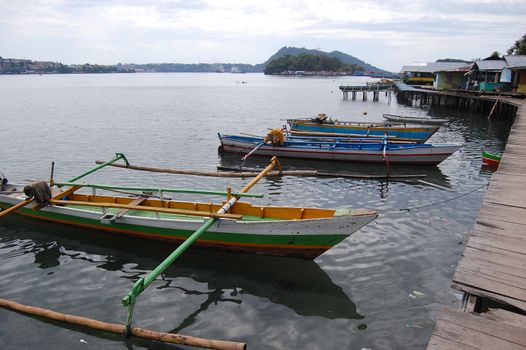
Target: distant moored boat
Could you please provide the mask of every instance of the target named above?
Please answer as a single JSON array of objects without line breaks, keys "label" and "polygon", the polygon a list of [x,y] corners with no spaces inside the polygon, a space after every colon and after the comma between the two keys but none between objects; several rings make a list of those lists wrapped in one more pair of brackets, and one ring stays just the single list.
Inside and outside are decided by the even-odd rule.
[{"label": "distant moored boat", "polygon": [[370,122],[346,122],[335,120],[327,119],[326,115],[322,114],[313,118],[303,119],[290,119],[286,121],[290,126],[290,133],[294,135],[317,136],[339,136],[358,137],[362,138],[367,137],[384,137],[387,135],[388,139],[394,140],[424,143],[428,139],[440,128],[435,126],[407,127],[404,123],[392,122],[382,122],[378,123]]}]

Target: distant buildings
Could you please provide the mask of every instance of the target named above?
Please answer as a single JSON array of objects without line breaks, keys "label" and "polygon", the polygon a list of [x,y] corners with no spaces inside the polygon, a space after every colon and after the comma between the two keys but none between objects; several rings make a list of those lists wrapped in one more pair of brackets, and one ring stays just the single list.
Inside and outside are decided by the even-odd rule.
[{"label": "distant buildings", "polygon": [[422,85],[433,85],[435,74],[438,72],[448,71],[452,70],[457,69],[466,65],[466,62],[433,62],[429,63],[420,63],[412,65],[403,66],[401,72],[401,80],[409,84]]},{"label": "distant buildings", "polygon": [[526,93],[526,55],[510,55],[500,58],[489,58],[472,62],[440,62],[426,63],[404,66],[402,68],[401,73],[403,81],[409,84],[422,85],[432,85],[436,90],[455,89],[467,89],[483,91],[506,91],[520,93]]}]

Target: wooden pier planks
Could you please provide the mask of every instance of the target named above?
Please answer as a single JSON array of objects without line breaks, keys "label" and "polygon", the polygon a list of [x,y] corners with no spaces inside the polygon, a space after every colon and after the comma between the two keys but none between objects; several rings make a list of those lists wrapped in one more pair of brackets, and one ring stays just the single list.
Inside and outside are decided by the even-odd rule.
[{"label": "wooden pier planks", "polygon": [[523,101],[518,111],[499,169],[493,175],[481,207],[480,212],[468,241],[462,258],[457,267],[452,284],[454,288],[478,297],[485,298],[519,309],[521,313],[512,313],[501,309],[484,312],[477,314],[444,309],[438,319],[427,349],[526,349],[526,316],[521,314],[526,314],[526,127],[526,102]]},{"label": "wooden pier planks", "polygon": [[490,349],[507,350],[526,349],[526,330],[524,320],[526,317],[517,315],[503,310],[493,313],[491,311],[486,314],[478,314],[455,311],[444,309],[438,319],[427,348],[428,350],[461,349]]},{"label": "wooden pier planks", "polygon": [[476,223],[467,244],[463,257],[459,263],[453,279],[453,287],[471,294],[487,297],[496,301],[514,306],[526,312],[526,175],[526,102],[519,110],[508,141],[499,169],[493,175]]}]

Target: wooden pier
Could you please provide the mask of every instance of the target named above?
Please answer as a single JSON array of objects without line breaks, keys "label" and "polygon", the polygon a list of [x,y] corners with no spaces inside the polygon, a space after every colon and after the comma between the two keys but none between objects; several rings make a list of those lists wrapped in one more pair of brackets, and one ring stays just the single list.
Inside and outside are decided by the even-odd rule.
[{"label": "wooden pier", "polygon": [[429,89],[418,88],[396,81],[395,86],[397,102],[406,105],[415,107],[436,106],[441,106],[469,112],[483,113],[487,113],[493,116],[506,117],[510,118],[516,115],[518,106],[520,106],[514,101],[521,101],[512,98],[496,95],[479,95],[479,93],[474,91],[458,91],[452,92]]},{"label": "wooden pier", "polygon": [[351,96],[351,100],[356,100],[357,93],[360,92],[362,93],[362,100],[367,102],[368,98],[368,93],[372,91],[373,97],[373,102],[379,101],[380,91],[384,91],[386,96],[390,98],[392,90],[392,84],[370,84],[366,85],[343,85],[338,87],[342,91],[344,100],[348,100],[350,92]]},{"label": "wooden pier", "polygon": [[427,348],[428,350],[443,349],[526,349],[526,175],[526,100],[515,100],[518,110],[499,168],[493,175],[483,201],[481,209],[453,278],[452,287],[464,293],[461,310],[444,309],[439,316]]}]

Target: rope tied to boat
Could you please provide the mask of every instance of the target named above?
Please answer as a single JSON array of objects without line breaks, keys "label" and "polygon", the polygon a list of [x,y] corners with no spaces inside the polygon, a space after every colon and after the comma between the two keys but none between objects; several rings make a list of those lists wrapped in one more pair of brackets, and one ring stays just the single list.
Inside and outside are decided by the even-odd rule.
[{"label": "rope tied to boat", "polygon": [[[481,189],[485,187],[486,187],[486,190],[489,186],[489,182],[485,184],[469,191],[447,199],[442,201],[432,203],[420,206],[413,207],[409,208],[403,208],[398,210],[401,211],[406,211],[408,212],[412,210],[417,210],[421,209],[438,205],[452,201],[468,195]],[[397,212],[399,211],[394,211]]]},{"label": "rope tied to boat", "polygon": [[39,181],[25,186],[23,190],[25,195],[30,198],[33,198],[39,205],[43,205],[48,206],[51,198],[51,192],[50,188],[47,183],[48,182],[43,181]]}]

